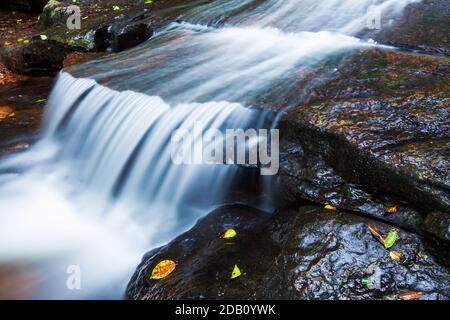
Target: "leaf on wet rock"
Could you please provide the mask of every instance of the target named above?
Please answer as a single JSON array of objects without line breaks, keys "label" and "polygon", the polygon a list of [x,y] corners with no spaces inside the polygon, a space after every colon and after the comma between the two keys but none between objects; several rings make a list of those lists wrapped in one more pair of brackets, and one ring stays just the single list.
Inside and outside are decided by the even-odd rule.
[{"label": "leaf on wet rock", "polygon": [[400,252],[393,250],[389,253],[390,258],[394,261],[398,261],[402,258],[402,254]]},{"label": "leaf on wet rock", "polygon": [[175,262],[171,260],[163,260],[157,264],[153,270],[150,278],[153,279],[161,279],[166,277],[171,273],[172,273],[176,266]]},{"label": "leaf on wet rock", "polygon": [[385,243],[385,239],[381,232],[378,228],[371,224],[369,224],[368,227],[368,229],[371,233],[377,240],[383,244]]},{"label": "leaf on wet rock", "polygon": [[369,283],[369,279],[365,278],[361,279],[361,284],[364,285],[368,285]]},{"label": "leaf on wet rock", "polygon": [[238,234],[237,233],[234,229],[229,229],[224,233],[223,238],[225,239],[229,239],[234,237]]},{"label": "leaf on wet rock", "polygon": [[240,276],[241,276],[241,272],[237,265],[235,265],[232,272],[230,279],[234,279]]},{"label": "leaf on wet rock", "polygon": [[0,120],[3,120],[7,118],[7,117],[11,117],[15,115],[13,109],[9,107],[6,107],[0,106]]},{"label": "leaf on wet rock", "polygon": [[401,300],[417,300],[421,298],[423,294],[422,292],[404,292],[406,293],[402,293],[398,294],[398,298]]},{"label": "leaf on wet rock", "polygon": [[327,204],[323,207],[328,210],[337,211],[337,208],[331,205]]},{"label": "leaf on wet rock", "polygon": [[384,241],[384,245],[386,249],[391,248],[395,243],[397,239],[397,230],[394,229],[390,231]]},{"label": "leaf on wet rock", "polygon": [[392,214],[397,212],[397,207],[395,206],[393,207],[389,207],[386,211],[386,213]]}]

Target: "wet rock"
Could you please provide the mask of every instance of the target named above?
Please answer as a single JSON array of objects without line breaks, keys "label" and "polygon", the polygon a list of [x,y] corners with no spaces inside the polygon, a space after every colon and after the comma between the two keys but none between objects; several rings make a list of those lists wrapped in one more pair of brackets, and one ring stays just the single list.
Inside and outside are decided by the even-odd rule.
[{"label": "wet rock", "polygon": [[[312,86],[309,80],[299,82],[297,92],[302,92],[303,96],[298,107],[291,108],[279,126],[282,139],[281,166],[280,170],[286,189],[286,197],[290,203],[301,197],[324,204],[328,202],[341,208],[369,215],[409,229],[419,230],[424,215],[431,210],[450,211],[448,150],[450,146],[449,134],[450,129],[446,120],[449,109],[448,63],[450,59],[443,57],[435,57],[391,51],[363,50],[358,53],[317,66],[315,76],[323,80]],[[384,214],[388,206],[400,205],[397,213],[392,215]],[[339,72],[329,72],[330,67]]]},{"label": "wet rock", "polygon": [[[268,236],[267,227],[262,222],[270,218],[268,214],[244,206],[230,206],[221,208],[199,221],[196,226],[186,233],[181,235],[166,246],[148,253],[131,280],[127,290],[128,297],[132,299],[205,299],[212,298],[235,299],[251,297],[260,283],[261,277],[271,267],[271,262],[279,250],[277,243]],[[159,261],[165,259],[174,260],[177,264],[175,271],[168,277],[159,281],[150,280],[150,275],[154,267]],[[228,228],[234,228],[239,234],[234,238],[227,240],[220,238]],[[239,266],[244,275],[236,280],[230,280],[231,273],[235,264]]]},{"label": "wet rock", "polygon": [[94,35],[94,47],[96,51],[121,51],[135,46],[150,38],[153,34],[153,30],[151,26],[150,21],[145,15],[140,15],[129,20],[127,19],[120,19],[112,24],[109,24],[97,29]]},{"label": "wet rock", "polygon": [[[264,283],[258,297],[290,299],[396,299],[398,293],[410,291],[420,291],[424,293],[423,299],[449,299],[449,270],[439,265],[429,253],[427,246],[417,235],[403,231],[399,231],[399,238],[392,249],[400,252],[403,258],[399,261],[393,261],[389,256],[389,250],[385,250],[382,244],[376,241],[367,229],[369,223],[375,224],[383,233],[387,233],[389,226],[356,216],[343,213],[328,212],[310,207],[301,208],[296,220],[289,226],[289,235],[283,248],[270,271],[264,278]],[[360,282],[364,278],[369,278],[372,286],[368,287]]]},{"label": "wet rock", "polygon": [[382,43],[389,44],[408,50],[412,50],[425,53],[434,54],[450,55],[450,40],[448,32],[450,25],[450,7],[447,0],[425,0],[409,4],[405,9],[402,15],[382,17],[382,27],[380,31],[370,31],[366,30],[362,33],[367,37],[371,37],[377,41]]},{"label": "wet rock", "polygon": [[49,31],[50,38],[57,40],[70,46],[82,48],[92,51],[121,51],[137,45],[150,38],[153,34],[153,26],[157,27],[161,23],[161,19],[150,12],[143,2],[139,2],[126,0],[118,1],[104,1],[94,5],[86,1],[81,1],[77,2],[81,9],[82,20],[80,22],[80,29],[73,29],[69,30],[67,27],[67,19],[72,15],[71,2],[66,0],[52,1],[47,4],[41,16],[40,22],[41,28]]},{"label": "wet rock", "polygon": [[67,50],[64,45],[56,41],[50,40],[40,40],[39,37],[34,38],[27,44],[4,48],[0,53],[0,58],[6,67],[12,71],[21,74],[46,75],[52,75],[62,68],[64,59],[67,53]]},{"label": "wet rock", "polygon": [[425,220],[423,224],[423,230],[441,239],[445,240],[450,241],[450,214],[442,212],[437,212],[437,211],[429,214]]},{"label": "wet rock", "polygon": [[[242,206],[226,206],[218,209],[197,223],[194,228],[183,234],[169,244],[146,254],[128,285],[127,297],[131,299],[396,299],[398,293],[409,291],[420,291],[424,293],[423,299],[449,299],[450,285],[449,270],[438,263],[433,255],[448,255],[445,248],[441,249],[433,243],[426,243],[415,234],[400,230],[398,240],[393,248],[401,253],[403,258],[399,261],[392,261],[388,251],[370,233],[367,228],[368,223],[374,224],[383,232],[387,232],[391,226],[347,213],[334,212],[311,206],[301,207],[299,211],[285,211],[272,215]],[[171,259],[177,263],[177,267],[171,275],[161,280],[150,280],[151,271],[158,262],[165,259]],[[381,274],[379,286],[369,287],[361,283],[361,279],[368,278],[376,274]],[[227,240],[220,238],[224,231],[232,226],[239,234],[234,238]],[[241,270],[242,274],[239,278],[231,280],[230,275],[235,263]]]},{"label": "wet rock", "polygon": [[8,1],[4,1],[0,2],[0,8],[14,10],[26,11],[41,12],[48,0],[6,0]]}]

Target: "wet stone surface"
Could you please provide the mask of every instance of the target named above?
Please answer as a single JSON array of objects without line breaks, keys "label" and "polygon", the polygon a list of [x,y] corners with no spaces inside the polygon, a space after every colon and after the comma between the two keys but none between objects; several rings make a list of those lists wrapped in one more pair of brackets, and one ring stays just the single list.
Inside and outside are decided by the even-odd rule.
[{"label": "wet stone surface", "polygon": [[[280,299],[397,299],[400,292],[419,291],[423,293],[422,299],[449,299],[450,274],[447,268],[449,260],[448,249],[432,242],[425,242],[415,234],[400,230],[397,242],[392,249],[402,253],[401,261],[392,261],[388,252],[368,231],[368,224],[375,224],[384,234],[390,229],[389,225],[345,212],[336,212],[312,206],[301,207],[298,211],[279,212],[272,215],[241,206],[226,206],[218,209],[197,223],[194,228],[183,234],[169,244],[146,254],[128,286],[127,297],[131,299]],[[177,264],[175,271],[166,278],[159,280],[151,280],[150,275],[154,266],[163,259],[173,259]],[[362,279],[371,278],[376,273],[381,275],[379,287],[369,287],[361,283]],[[237,230],[237,237],[230,239],[222,239],[221,235],[229,228]],[[236,263],[243,274],[236,279],[230,279],[231,271]]]}]

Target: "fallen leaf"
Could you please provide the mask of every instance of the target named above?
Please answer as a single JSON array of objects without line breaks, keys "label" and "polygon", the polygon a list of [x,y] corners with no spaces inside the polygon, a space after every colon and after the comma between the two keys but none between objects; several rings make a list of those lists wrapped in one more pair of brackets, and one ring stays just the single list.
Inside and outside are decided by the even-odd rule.
[{"label": "fallen leaf", "polygon": [[402,254],[400,252],[393,250],[389,253],[391,259],[395,261],[399,261],[402,257]]},{"label": "fallen leaf", "polygon": [[231,275],[230,279],[234,279],[240,276],[241,276],[241,272],[237,265],[235,265]]},{"label": "fallen leaf", "polygon": [[152,0],[145,0],[144,4],[147,5],[151,5],[152,4]]},{"label": "fallen leaf", "polygon": [[327,204],[326,204],[324,208],[329,210],[336,211],[337,211],[337,208],[331,205]]},{"label": "fallen leaf", "polygon": [[373,225],[369,223],[368,228],[371,233],[377,240],[383,244],[385,243],[385,239],[380,230]]},{"label": "fallen leaf", "polygon": [[3,120],[7,118],[8,117],[14,116],[14,110],[12,108],[8,107],[0,107],[0,120]]},{"label": "fallen leaf", "polygon": [[386,249],[391,248],[395,243],[397,239],[397,231],[394,229],[390,231],[384,241],[384,245]]},{"label": "fallen leaf", "polygon": [[386,213],[392,214],[397,212],[397,207],[395,206],[393,207],[391,207],[386,210]]},{"label": "fallen leaf", "polygon": [[364,285],[368,285],[369,283],[369,279],[365,278],[361,279],[361,284]]},{"label": "fallen leaf", "polygon": [[19,43],[23,42],[25,40],[22,38],[18,38],[17,41]]},{"label": "fallen leaf", "polygon": [[43,34],[41,36],[40,34],[40,39],[44,41],[48,39],[47,35]]},{"label": "fallen leaf", "polygon": [[172,273],[176,266],[175,262],[171,260],[163,260],[157,264],[153,270],[150,278],[153,279],[161,279],[167,276],[171,273]]},{"label": "fallen leaf", "polygon": [[46,102],[48,100],[45,98],[39,98],[41,99],[36,99],[35,102],[38,103]]},{"label": "fallen leaf", "polygon": [[237,234],[237,232],[233,229],[229,229],[224,233],[223,238],[227,239],[235,237]]},{"label": "fallen leaf", "polygon": [[4,44],[4,46],[10,46],[12,43],[9,41],[5,41]]},{"label": "fallen leaf", "polygon": [[24,43],[29,43],[30,41],[31,40],[28,39],[24,40]]},{"label": "fallen leaf", "polygon": [[423,294],[422,292],[404,292],[406,293],[402,293],[398,294],[398,298],[402,300],[416,300],[421,298]]},{"label": "fallen leaf", "polygon": [[113,5],[113,10],[116,11],[122,10],[121,9],[119,6],[115,5],[114,7]]}]

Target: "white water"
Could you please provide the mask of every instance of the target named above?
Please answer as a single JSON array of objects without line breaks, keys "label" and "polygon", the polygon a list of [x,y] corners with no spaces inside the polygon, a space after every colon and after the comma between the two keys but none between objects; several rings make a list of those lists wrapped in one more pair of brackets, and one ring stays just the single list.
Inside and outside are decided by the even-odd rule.
[{"label": "white water", "polygon": [[[0,225],[0,264],[25,265],[38,279],[27,296],[45,298],[83,298],[96,297],[119,298],[131,274],[144,253],[157,246],[168,242],[224,200],[230,183],[239,176],[236,166],[175,166],[170,159],[170,137],[176,127],[191,128],[198,120],[213,128],[245,128],[263,123],[268,114],[247,108],[248,101],[275,94],[283,96],[280,88],[287,91],[301,69],[329,56],[341,52],[374,45],[350,36],[359,31],[368,6],[374,1],[299,1],[269,1],[262,2],[233,16],[228,22],[241,26],[221,29],[189,24],[173,24],[149,42],[135,49],[78,67],[75,72],[87,74],[120,91],[114,91],[87,79],[76,79],[64,72],[60,75],[48,103],[48,110],[41,139],[31,150],[2,160],[0,164]],[[218,1],[185,15],[194,22],[211,21],[217,15],[250,3],[245,1]],[[66,268],[70,265],[80,265],[82,291],[66,289]],[[375,1],[386,11],[400,11],[409,1]]]}]

